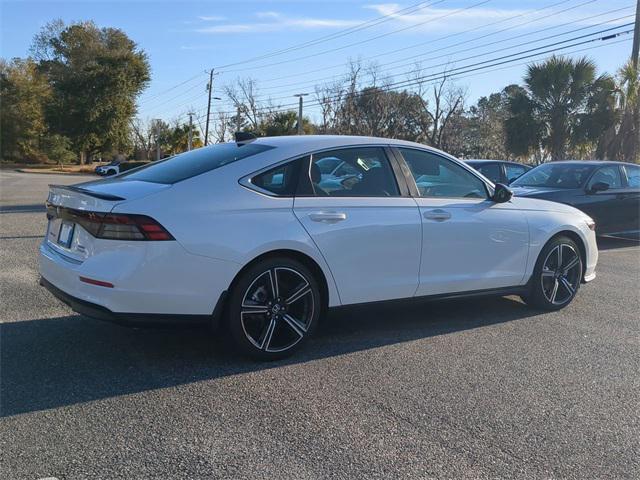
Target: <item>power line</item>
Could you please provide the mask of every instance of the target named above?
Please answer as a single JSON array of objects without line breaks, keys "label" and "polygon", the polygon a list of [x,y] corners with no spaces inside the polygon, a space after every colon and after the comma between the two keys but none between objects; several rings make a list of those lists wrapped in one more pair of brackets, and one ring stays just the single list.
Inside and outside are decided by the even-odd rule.
[{"label": "power line", "polygon": [[[423,42],[409,46],[401,50],[410,49],[427,43],[431,44],[434,42],[466,33],[514,19],[518,17],[540,12],[547,9],[569,2],[573,0],[564,0],[540,9],[535,10],[532,12],[527,12],[510,17],[501,20],[453,34],[448,35],[441,37],[429,42]],[[484,36],[490,36],[520,26],[538,21],[548,17],[562,13],[596,1],[597,0],[589,0],[573,7],[558,11],[546,16],[531,20],[531,21],[516,25],[503,30],[491,33]],[[436,3],[425,5],[425,1],[420,3],[416,4],[381,17],[379,18],[390,20],[394,18],[400,13],[409,10],[421,9],[427,6],[432,6]],[[273,79],[268,79],[264,81],[264,83],[285,78],[290,78],[296,76],[306,75],[312,72],[323,71],[330,69],[345,66],[342,62],[341,64],[310,71],[306,71],[301,74],[295,75],[289,75],[286,77],[280,77]],[[198,77],[206,72],[203,72],[183,82],[165,91],[169,91]],[[376,58],[380,56],[395,53],[400,50],[393,50],[389,52],[385,52],[369,57],[370,58]],[[341,34],[337,31],[336,33],[322,37],[318,40]],[[378,18],[360,25],[363,25],[369,23],[373,26]],[[352,31],[358,28],[358,26],[342,31],[343,33],[352,30]],[[457,14],[466,9],[462,9],[451,13],[447,15]],[[147,102],[152,99],[144,99],[141,103]],[[311,43],[312,41],[298,45],[300,46]],[[174,99],[172,99],[162,103],[163,105]],[[476,7],[473,5],[466,8],[468,9]],[[443,18],[438,16],[438,18],[430,20],[431,21]],[[162,94],[160,93],[152,98],[156,98]],[[468,42],[461,42],[461,43],[453,45],[454,46]],[[233,65],[244,63],[242,62],[237,62]],[[441,49],[451,48],[449,47],[445,47]],[[410,27],[418,26],[417,24]],[[393,32],[389,32],[388,34],[395,33]],[[283,49],[282,52],[288,49]],[[394,16],[391,18],[387,17]]]},{"label": "power line", "polygon": [[340,47],[330,49],[303,56],[264,65],[260,65],[239,69],[229,70],[225,70],[224,73],[230,73],[242,71],[259,69],[284,64],[315,57],[342,50],[383,38],[388,36],[424,25],[429,23],[449,17],[485,4],[490,2],[492,0],[482,0],[482,1],[467,7],[459,9],[437,17],[431,18],[428,20],[414,24],[395,30],[359,41],[344,45]]},{"label": "power line", "polygon": [[[593,28],[615,21],[631,18],[634,15],[626,15],[615,19],[611,19],[595,24],[563,32],[538,39],[532,40],[489,52],[486,52],[479,55],[486,55],[500,51],[550,39]],[[273,88],[292,87],[300,88],[309,85],[317,85],[321,83],[325,80],[331,80],[336,78],[335,75],[317,79],[307,82],[299,83],[283,84],[276,87],[270,87],[262,88],[261,90],[269,90]],[[537,34],[548,29],[544,29],[508,38],[498,40],[474,47],[472,50],[493,45],[507,41]],[[433,60],[469,51],[469,49],[465,49],[423,59],[423,61]],[[415,62],[411,62],[380,70],[381,73],[399,68],[415,65]],[[407,57],[401,60],[414,59],[427,55],[423,53],[412,57]],[[387,67],[398,61],[382,64],[382,66]],[[459,59],[457,61],[469,59],[467,58]],[[428,68],[443,65],[434,65]],[[431,52],[436,52],[440,50],[434,50]]]},{"label": "power line", "polygon": [[264,54],[244,60],[215,67],[219,69],[249,63],[255,61],[280,55],[312,46],[357,32],[386,22],[394,19],[400,14],[406,14],[442,3],[448,0],[439,0],[431,3],[423,1],[393,12],[359,24],[355,26],[299,44]]},{"label": "power line", "polygon": [[[519,55],[542,49],[585,38],[619,29],[632,24],[630,23],[619,25],[567,39],[518,52],[498,58],[507,58],[510,56]],[[482,57],[493,54],[513,49],[530,43],[529,41],[518,44],[505,47],[491,51],[469,56],[461,59],[456,59],[456,61],[464,61]],[[548,36],[535,40],[535,42],[540,42],[586,29],[597,27],[598,24],[585,27],[583,27],[566,32]],[[275,101],[288,98],[291,95],[283,95],[285,96],[266,99],[269,101]],[[452,62],[447,62],[429,66],[428,68],[434,68],[448,65]],[[472,65],[476,65],[496,60],[494,59],[477,63]],[[412,73],[411,71],[406,71],[401,73],[405,75]],[[608,21],[604,21],[600,25],[608,23]],[[264,107],[266,110],[270,107]],[[441,58],[441,56],[433,58]],[[301,84],[297,84],[299,88]],[[519,35],[514,38],[519,38]],[[467,68],[468,66],[460,68]],[[296,105],[291,104],[292,107]],[[481,46],[475,48],[481,48]]]},{"label": "power line", "polygon": [[[564,42],[557,42],[533,49],[515,53],[468,65],[428,75],[418,77],[414,79],[391,83],[383,88],[379,88],[376,92],[372,92],[371,94],[390,91],[424,84],[427,80],[432,81],[439,80],[492,67],[541,55],[598,41],[607,41],[630,33],[634,30],[630,29],[622,32],[586,40],[569,45],[556,48],[551,48],[545,51],[534,53],[530,53],[533,50],[538,50],[542,48],[555,47]],[[262,107],[255,110],[257,111],[270,110],[274,112],[287,111],[297,104],[282,105],[280,109],[273,110],[269,107]],[[328,97],[324,102],[340,99],[336,96],[334,97]],[[308,106],[318,106],[325,102],[310,103]],[[584,36],[568,40],[570,41],[584,37]],[[367,92],[359,94],[366,97]],[[508,59],[516,56],[520,56],[518,58]],[[529,55],[522,55],[527,52]],[[601,33],[596,31],[594,34]],[[230,114],[231,112],[223,112]]]},{"label": "power line", "polygon": [[167,89],[162,91],[155,94],[151,97],[145,98],[145,99],[140,102],[144,103],[158,97],[175,89],[183,85],[192,81],[205,73],[206,72],[201,72],[196,75]]}]

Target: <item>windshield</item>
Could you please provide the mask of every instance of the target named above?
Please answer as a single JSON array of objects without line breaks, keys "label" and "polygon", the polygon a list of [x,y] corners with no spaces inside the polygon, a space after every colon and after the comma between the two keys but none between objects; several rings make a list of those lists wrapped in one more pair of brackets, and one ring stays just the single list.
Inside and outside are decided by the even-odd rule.
[{"label": "windshield", "polygon": [[514,186],[545,187],[560,188],[580,188],[594,167],[590,165],[572,164],[565,164],[557,162],[551,162],[539,166],[527,172],[510,184]]},{"label": "windshield", "polygon": [[118,177],[118,179],[137,180],[156,183],[171,184],[193,177],[247,157],[261,153],[275,147],[262,144],[250,143],[243,144],[233,143],[223,143],[190,151],[134,169]]}]

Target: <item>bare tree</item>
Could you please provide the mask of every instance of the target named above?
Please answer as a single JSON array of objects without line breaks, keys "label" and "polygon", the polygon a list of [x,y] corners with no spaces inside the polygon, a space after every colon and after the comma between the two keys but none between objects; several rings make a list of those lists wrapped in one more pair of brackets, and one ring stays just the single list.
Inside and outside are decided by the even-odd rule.
[{"label": "bare tree", "polygon": [[464,104],[467,94],[466,89],[456,85],[445,71],[441,78],[434,82],[426,81],[422,67],[418,64],[411,74],[411,79],[417,82],[416,92],[421,99],[424,110],[430,120],[429,124],[423,125],[423,135],[429,144],[442,149],[449,125],[454,116],[464,113]]}]

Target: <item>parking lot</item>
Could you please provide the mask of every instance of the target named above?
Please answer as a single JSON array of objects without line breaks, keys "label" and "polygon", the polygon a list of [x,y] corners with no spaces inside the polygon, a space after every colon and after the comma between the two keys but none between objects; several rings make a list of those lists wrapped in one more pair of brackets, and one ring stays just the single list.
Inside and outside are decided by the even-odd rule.
[{"label": "parking lot", "polygon": [[575,301],[561,312],[545,314],[531,310],[514,297],[423,303],[402,308],[396,305],[342,309],[332,313],[303,351],[290,359],[274,363],[253,363],[237,356],[224,341],[198,329],[130,329],[78,316],[38,286],[36,250],[45,229],[44,203],[48,183],[75,183],[83,177],[0,172],[0,415],[0,478],[287,478],[640,478],[640,246],[632,240],[602,240],[597,280],[582,287]]}]

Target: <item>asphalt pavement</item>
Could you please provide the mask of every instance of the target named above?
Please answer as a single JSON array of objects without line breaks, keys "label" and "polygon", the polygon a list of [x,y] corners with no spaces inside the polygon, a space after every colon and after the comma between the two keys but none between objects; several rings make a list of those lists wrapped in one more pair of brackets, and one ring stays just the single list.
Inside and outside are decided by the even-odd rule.
[{"label": "asphalt pavement", "polygon": [[602,240],[597,280],[582,287],[572,305],[557,313],[542,313],[529,309],[515,297],[481,299],[342,309],[332,313],[303,351],[291,359],[273,363],[254,363],[237,356],[224,340],[199,329],[130,329],[78,316],[38,286],[36,252],[45,228],[44,202],[48,183],[76,183],[84,178],[0,171],[0,479],[155,478],[348,478],[640,478],[640,245],[629,240]]}]

